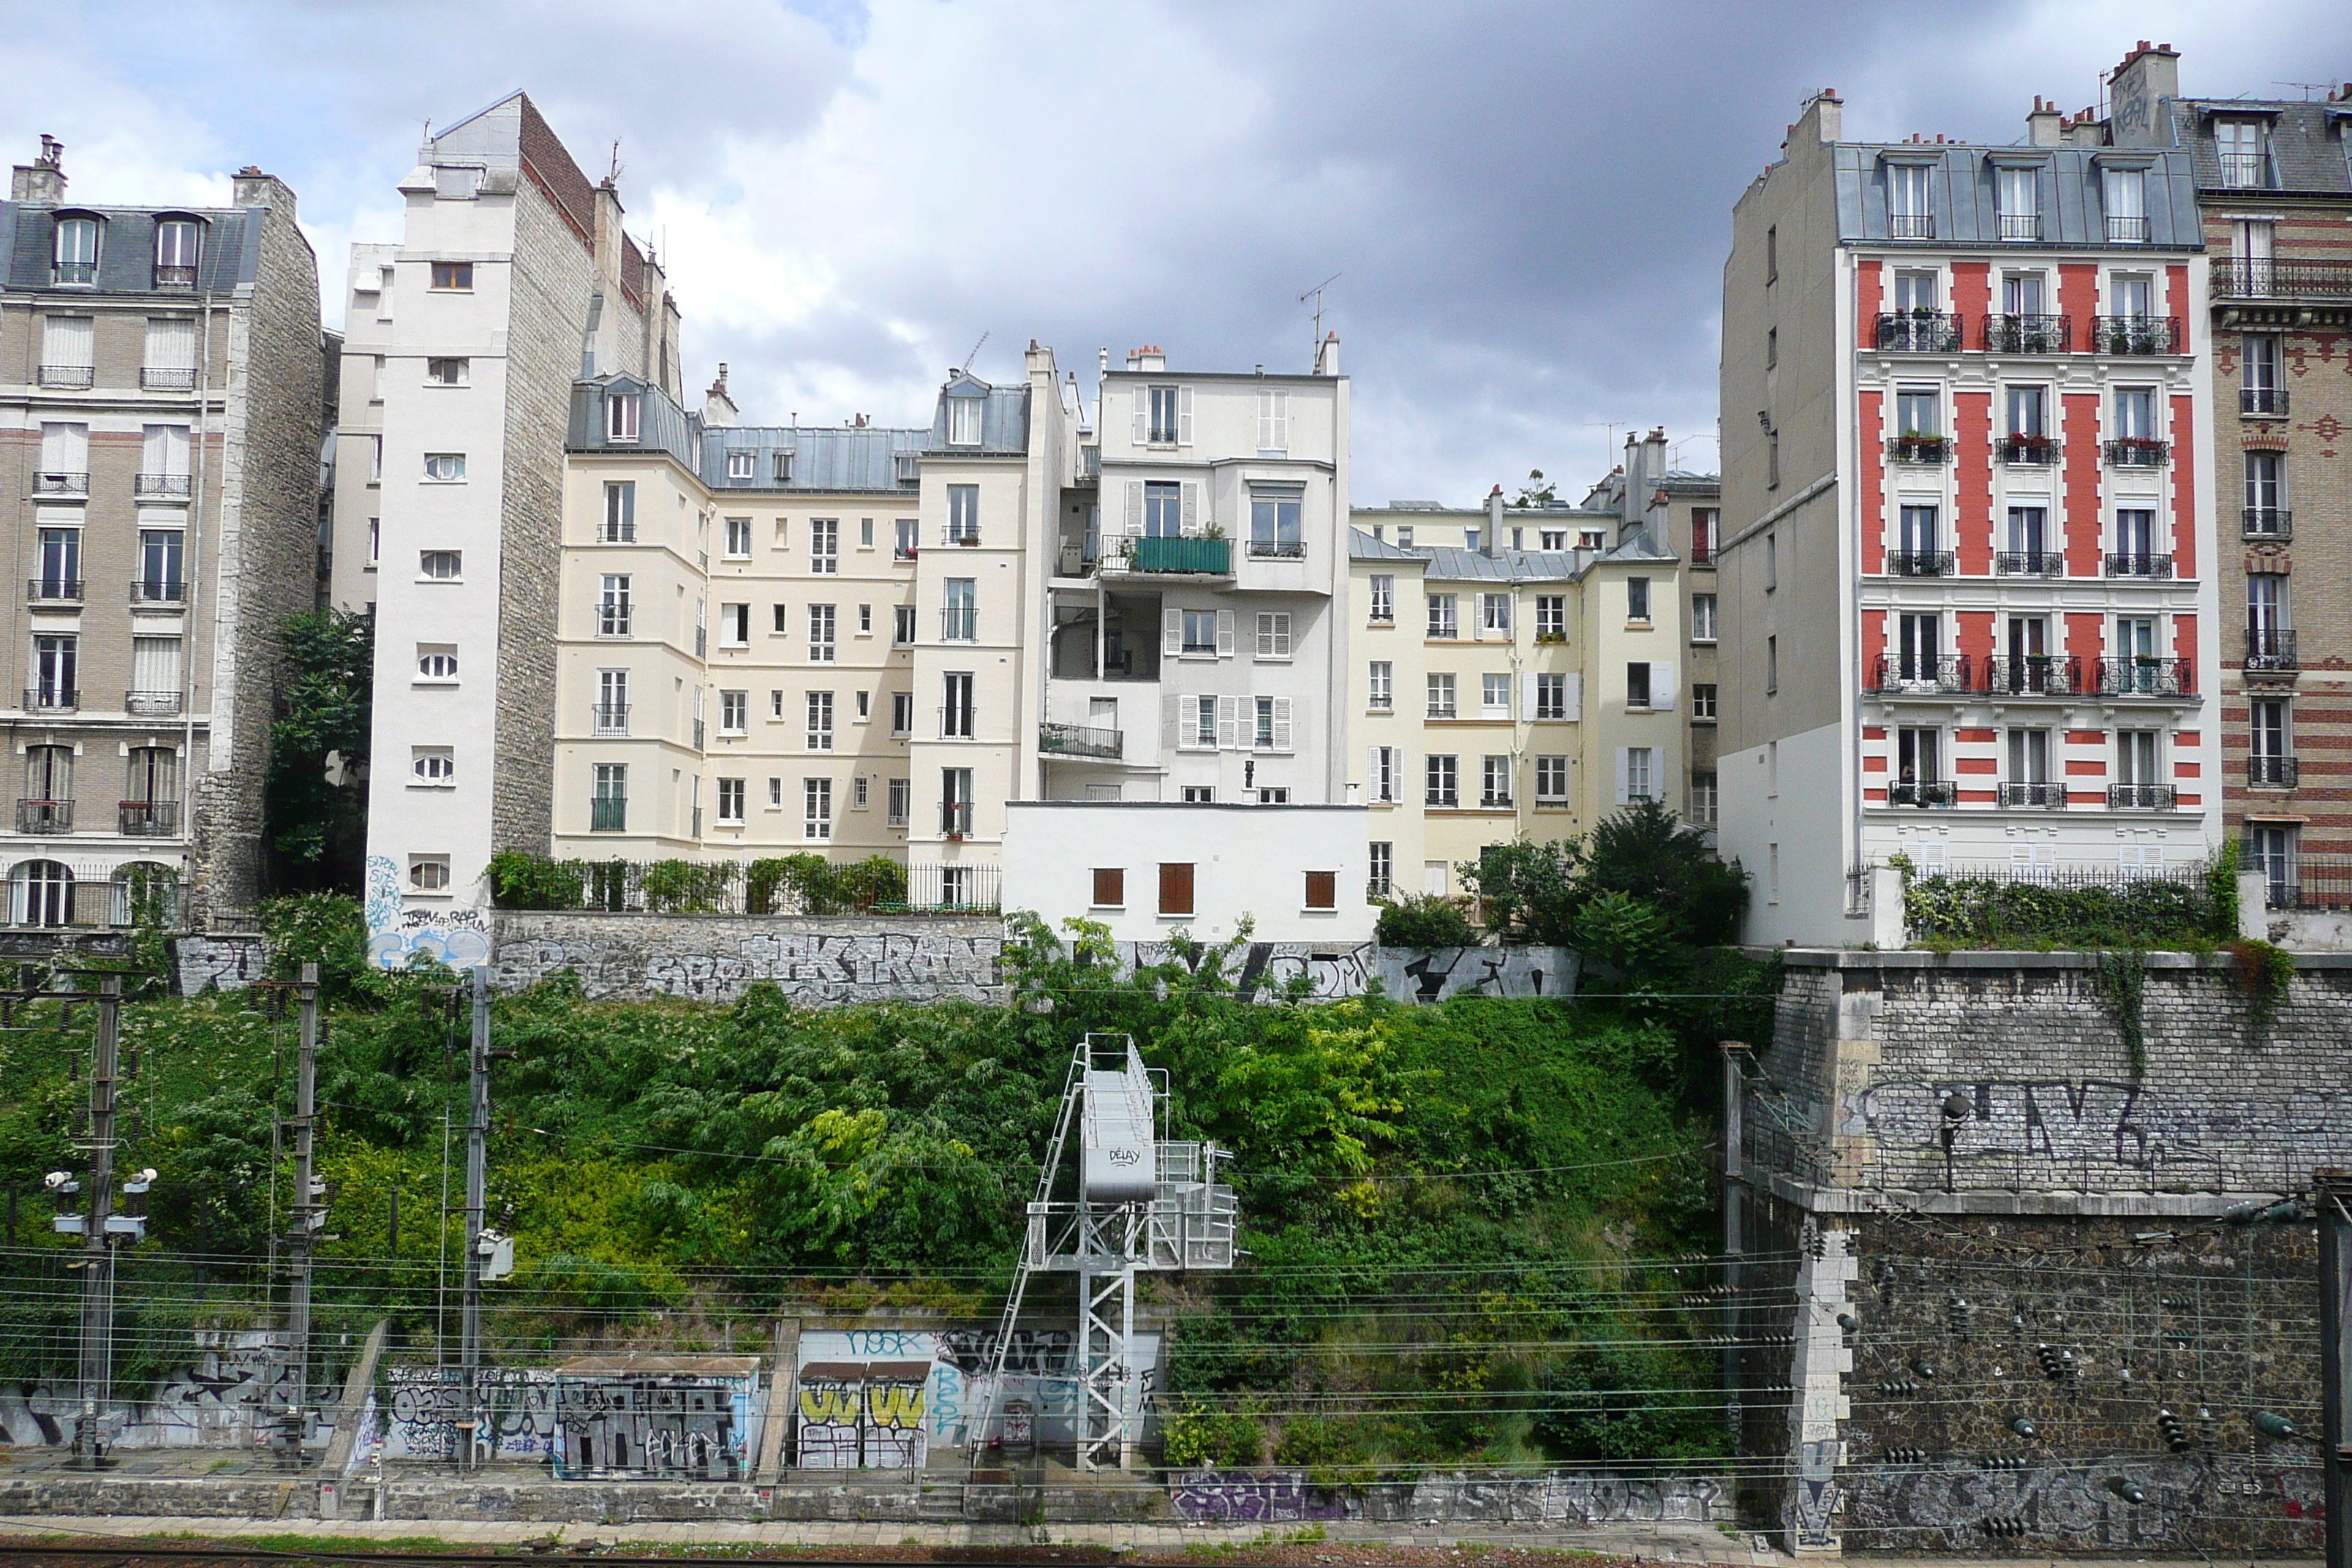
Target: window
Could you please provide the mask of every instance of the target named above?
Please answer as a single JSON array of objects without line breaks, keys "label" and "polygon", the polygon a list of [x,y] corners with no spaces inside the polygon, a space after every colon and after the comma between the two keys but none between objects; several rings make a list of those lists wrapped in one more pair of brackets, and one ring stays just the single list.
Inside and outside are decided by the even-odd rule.
[{"label": "window", "polygon": [[1402,757],[1397,747],[1373,746],[1368,752],[1368,784],[1371,803],[1392,804],[1398,799],[1398,771]]},{"label": "window", "polygon": [[1512,630],[1512,595],[1507,593],[1482,593],[1479,596],[1481,631],[1508,637]]},{"label": "window", "polygon": [[1392,623],[1394,618],[1394,577],[1390,574],[1374,574],[1369,578],[1370,595],[1370,620],[1376,623]]},{"label": "window", "polygon": [[1369,666],[1368,689],[1368,706],[1374,710],[1386,711],[1391,710],[1393,702],[1392,683],[1392,663],[1389,661],[1371,661]]},{"label": "window", "polygon": [[1256,803],[1262,805],[1286,805],[1290,802],[1288,787],[1270,786],[1256,789]]},{"label": "window", "polygon": [[451,883],[450,861],[446,855],[410,855],[409,859],[409,886],[413,891],[424,893],[440,893],[447,891]]},{"label": "window", "polygon": [[1192,915],[1194,911],[1194,866],[1191,863],[1160,863],[1159,867],[1159,912],[1163,915]]},{"label": "window", "polygon": [[1690,782],[1687,817],[1692,822],[1703,826],[1713,826],[1718,822],[1718,775],[1714,773],[1694,773]]},{"label": "window", "polygon": [[191,389],[194,386],[196,342],[194,321],[183,317],[151,318],[147,322],[144,363],[140,375],[142,388],[160,390]]},{"label": "window", "polygon": [[2151,730],[2125,730],[2117,731],[2117,778],[2123,784],[2145,787],[2157,785],[2162,783],[2158,768],[2158,732]]},{"label": "window", "polygon": [[1456,677],[1451,673],[1429,673],[1426,677],[1426,717],[1430,719],[1452,719],[1456,717]]},{"label": "window", "polygon": [[2250,703],[2250,784],[2291,787],[2296,781],[2287,764],[2290,754],[2289,704],[2285,699],[2256,699]]},{"label": "window", "polygon": [[474,286],[474,265],[469,262],[436,261],[430,264],[430,289],[438,291],[470,291]]},{"label": "window", "polygon": [[54,280],[62,285],[88,285],[94,282],[97,247],[99,243],[99,225],[96,219],[84,217],[60,217],[55,220]]},{"label": "window", "polygon": [[[809,524],[810,572],[815,574],[835,574],[838,573],[839,538],[839,522],[837,519],[812,518]],[[744,553],[749,554],[749,520],[742,520],[744,523]]]},{"label": "window", "polygon": [[1254,698],[1253,750],[1287,752],[1294,748],[1293,720],[1293,699],[1264,696]]},{"label": "window", "polygon": [[1455,595],[1449,594],[1434,594],[1427,595],[1427,637],[1451,639],[1457,636]]},{"label": "window", "polygon": [[2120,387],[2115,393],[2115,428],[2117,438],[2128,441],[2147,442],[2155,439],[2155,391],[2147,387]]},{"label": "window", "polygon": [[624,763],[594,763],[593,767],[591,825],[591,831],[625,831],[627,790],[627,765]]},{"label": "window", "polygon": [[1304,908],[1310,910],[1332,910],[1337,909],[1336,872],[1310,870],[1304,873],[1305,885]]},{"label": "window", "polygon": [[1900,804],[1926,804],[1916,787],[1940,783],[1940,731],[1931,728],[1904,727],[1897,731],[1897,787],[1902,793],[1895,797]]},{"label": "window", "polygon": [[1902,439],[1939,438],[1942,433],[1940,415],[1940,394],[1934,388],[1898,388],[1896,402],[1898,435]]},{"label": "window", "polygon": [[1633,804],[1654,798],[1652,769],[1654,750],[1647,747],[1623,748],[1624,770],[1623,792],[1621,804]]},{"label": "window", "polygon": [[438,681],[457,679],[459,667],[455,645],[433,644],[419,644],[416,650],[418,677],[422,679]]},{"label": "window", "polygon": [[1692,600],[1692,621],[1691,640],[1696,643],[1712,643],[1717,641],[1717,595],[1711,594],[1694,594]]},{"label": "window", "polygon": [[911,807],[911,779],[894,778],[887,781],[886,792],[886,805],[888,826],[904,826],[909,818]]},{"label": "window", "polygon": [[1536,698],[1534,718],[1538,721],[1565,721],[1568,717],[1567,689],[1569,678],[1563,673],[1538,673],[1535,677]]},{"label": "window", "polygon": [[193,289],[196,283],[202,225],[191,219],[159,219],[155,230],[154,286],[159,289]]},{"label": "window", "polygon": [[1259,612],[1256,616],[1255,655],[1260,659],[1287,660],[1292,653],[1292,617],[1289,612]]},{"label": "window", "polygon": [[449,453],[435,453],[425,455],[424,461],[425,477],[429,482],[458,482],[466,479],[466,458],[464,454]]},{"label": "window", "polygon": [[1693,563],[1702,565],[1713,563],[1717,556],[1719,536],[1719,509],[1697,508],[1692,511],[1691,537],[1692,541],[1691,558]]},{"label": "window", "polygon": [[1769,328],[1766,334],[1765,353],[1765,363],[1768,369],[1776,367],[1778,363],[1778,328]]},{"label": "window", "polygon": [[1547,595],[1537,596],[1535,601],[1536,616],[1536,635],[1538,641],[1565,641],[1566,595]]},{"label": "window", "polygon": [[1097,908],[1116,909],[1124,908],[1124,868],[1097,868],[1092,870],[1091,906]]},{"label": "window", "polygon": [[633,616],[632,606],[632,577],[628,574],[604,574],[602,582],[598,610],[597,635],[606,637],[626,637],[631,635]]},{"label": "window", "polygon": [[1189,749],[1215,748],[1219,741],[1218,698],[1208,695],[1182,697],[1180,711],[1186,721],[1180,731],[1179,744]]},{"label": "window", "polygon": [[1903,505],[1899,510],[1897,559],[1889,565],[1897,574],[1935,575],[1940,563],[1938,509],[1932,505]]},{"label": "window", "polygon": [[368,544],[365,569],[369,571],[376,570],[380,561],[381,527],[380,518],[371,517],[368,521]]},{"label": "window", "polygon": [[599,669],[597,702],[593,717],[594,732],[599,735],[622,736],[628,734],[629,694],[629,671],[625,668]]},{"label": "window", "polygon": [[948,538],[951,543],[977,544],[981,538],[978,496],[979,487],[973,484],[947,486],[947,498],[949,505]]},{"label": "window", "polygon": [[1564,551],[1567,547],[1567,533],[1565,530],[1554,529],[1544,529],[1539,531],[1539,545],[1542,551],[1555,552]]},{"label": "window", "polygon": [[132,713],[178,710],[182,696],[182,639],[175,636],[134,636],[131,641],[133,654],[131,689],[126,695],[127,710]]},{"label": "window", "polygon": [[[2012,729],[2008,731],[2008,783],[2020,785],[2047,785],[2050,781],[2051,734],[2047,729]],[[2028,798],[2015,804],[2042,804]]]},{"label": "window", "polygon": [[1930,166],[1923,163],[1897,163],[1887,166],[1889,237],[1896,239],[1921,239],[1933,237],[1934,231],[1929,192]]},{"label": "window", "polygon": [[2244,531],[2250,535],[2286,535],[2289,531],[2289,515],[2285,488],[2285,454],[2273,451],[2249,451],[2245,453],[2245,492]]},{"label": "window", "polygon": [[1181,788],[1181,799],[1182,804],[1215,804],[1216,793],[1213,786],[1196,786],[1187,785]]},{"label": "window", "polygon": [[875,547],[875,519],[863,517],[860,521],[859,548],[869,550]]},{"label": "window", "polygon": [[813,752],[828,752],[834,749],[834,726],[835,706],[834,694],[829,691],[810,691],[805,694],[805,721],[804,749]]},{"label": "window", "polygon": [[894,622],[892,637],[895,645],[911,645],[915,640],[915,606],[911,605],[897,605],[892,606]]},{"label": "window", "polygon": [[755,478],[756,451],[734,450],[727,453],[727,478],[731,480],[750,480]]},{"label": "window", "polygon": [[1182,535],[1182,484],[1171,481],[1149,481],[1143,485],[1144,531],[1146,537],[1174,538]]},{"label": "window", "polygon": [[1507,808],[1513,805],[1512,760],[1508,755],[1490,754],[1482,757],[1482,779],[1481,805],[1487,808]]},{"label": "window", "polygon": [[720,637],[723,647],[749,647],[750,605],[745,603],[722,603],[720,606]]},{"label": "window", "polygon": [[896,736],[905,736],[911,732],[913,711],[913,693],[909,691],[898,691],[891,693],[891,733]]},{"label": "window", "polygon": [[1766,260],[1766,280],[1768,284],[1777,281],[1778,271],[1777,250],[1777,226],[1768,226],[1765,240]]},{"label": "window", "polygon": [[826,841],[832,837],[833,781],[829,778],[804,778],[803,783],[803,839],[807,841]]},{"label": "window", "polygon": [[1154,385],[1145,389],[1146,416],[1143,437],[1148,445],[1171,446],[1189,442],[1189,390],[1167,385]]},{"label": "window", "polygon": [[1511,715],[1510,689],[1511,677],[1507,673],[1489,673],[1481,676],[1482,717],[1487,719],[1509,719]]},{"label": "window", "polygon": [[1626,667],[1626,706],[1630,709],[1649,709],[1652,698],[1651,666],[1648,662],[1629,662]]},{"label": "window", "polygon": [[2232,188],[2263,188],[2271,184],[2266,125],[2263,120],[2218,120],[2213,128],[2222,185]]},{"label": "window", "polygon": [[1301,533],[1302,487],[1252,486],[1251,500],[1251,530],[1248,551],[1252,556],[1269,558],[1301,558],[1304,552]]},{"label": "window", "polygon": [[942,637],[944,640],[976,641],[976,579],[950,578],[944,582],[944,603],[942,621]]},{"label": "window", "polygon": [[945,673],[943,679],[942,735],[950,738],[973,738],[975,734],[974,677],[971,673]]},{"label": "window", "polygon": [[32,582],[33,597],[46,600],[79,600],[83,593],[79,559],[82,529],[76,527],[46,527],[38,530],[37,556],[38,575]]},{"label": "window", "polygon": [[1285,453],[1287,449],[1289,426],[1287,405],[1288,392],[1281,390],[1267,390],[1259,392],[1257,399],[1257,449],[1262,455]]},{"label": "window", "polygon": [[1425,762],[1425,805],[1430,807],[1449,808],[1458,806],[1458,759],[1452,755],[1431,754]]},{"label": "window", "polygon": [[1769,532],[1765,535],[1765,587],[1768,593],[1777,589],[1777,534]]},{"label": "window", "polygon": [[1539,755],[1535,758],[1536,794],[1538,803],[1553,803],[1565,802],[1569,795],[1569,758],[1565,755]]},{"label": "window", "polygon": [[1367,892],[1369,897],[1385,899],[1393,893],[1394,847],[1392,842],[1374,841],[1370,844],[1369,873]]},{"label": "window", "polygon": [[813,605],[808,607],[808,659],[813,662],[831,663],[835,661],[836,634],[835,606],[829,605]]},{"label": "window", "polygon": [[951,446],[980,446],[982,438],[983,397],[970,395],[951,395],[947,398],[948,422],[947,442]]},{"label": "window", "polygon": [[1413,544],[1414,531],[1412,525],[1399,525],[1397,529],[1397,543],[1402,547],[1411,548]]},{"label": "window", "polygon": [[1715,721],[1717,717],[1719,685],[1711,682],[1704,683],[1694,682],[1691,689],[1691,716],[1694,721]]},{"label": "window", "polygon": [[426,384],[446,387],[462,387],[469,384],[469,360],[460,357],[438,357],[426,360]]},{"label": "window", "polygon": [[870,635],[873,629],[873,619],[872,605],[862,603],[857,608],[857,631],[860,636]]},{"label": "window", "polygon": [[724,520],[724,552],[727,557],[736,559],[749,559],[752,552],[752,535],[751,520],[747,517],[729,517]]},{"label": "window", "polygon": [[1479,549],[1480,531],[1475,527],[1465,527],[1465,548],[1471,552],[1477,552]]},{"label": "window", "polygon": [[95,384],[95,318],[88,316],[48,315],[43,319],[40,354],[37,374],[38,383],[42,387],[72,390],[89,388]]},{"label": "window", "polygon": [[2101,185],[2107,240],[2118,243],[2143,243],[2148,238],[2148,222],[2146,215],[2145,174],[2141,169],[2108,168],[2103,170]]},{"label": "window", "polygon": [[1766,637],[1766,691],[1768,695],[1777,694],[1778,685],[1777,635]]},{"label": "window", "polygon": [[1216,612],[1202,610],[1185,610],[1181,612],[1181,652],[1187,654],[1213,654],[1216,652]]},{"label": "window", "polygon": [[604,517],[599,537],[601,542],[632,542],[635,540],[635,483],[630,481],[607,481],[604,487]]},{"label": "window", "polygon": [[423,579],[440,581],[457,581],[462,577],[462,552],[456,551],[427,551],[420,552],[420,575]]},{"label": "window", "polygon": [[2035,240],[2041,237],[2038,167],[2001,167],[1996,170],[1996,205],[2000,240]]},{"label": "window", "polygon": [[2039,385],[2011,386],[2005,390],[2006,433],[2013,440],[2041,440],[2046,434],[2047,387]]},{"label": "window", "polygon": [[742,826],[746,816],[746,781],[739,778],[720,778],[717,780],[717,821],[723,825]]},{"label": "window", "polygon": [[743,690],[723,690],[719,693],[720,699],[719,730],[721,733],[743,734],[748,729],[748,692]]},{"label": "window", "polygon": [[919,521],[914,519],[899,519],[895,521],[893,557],[895,561],[911,561],[917,557]]}]

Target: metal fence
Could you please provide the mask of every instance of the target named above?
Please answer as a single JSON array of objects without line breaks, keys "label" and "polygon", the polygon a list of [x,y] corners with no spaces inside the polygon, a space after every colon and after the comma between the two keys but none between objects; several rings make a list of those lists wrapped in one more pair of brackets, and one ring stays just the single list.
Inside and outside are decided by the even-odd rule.
[{"label": "metal fence", "polygon": [[2267,901],[2272,908],[2310,910],[2352,910],[2352,856],[2305,855],[2266,864],[2258,857],[2249,856],[2244,863],[2247,869],[2265,871],[2268,875]]},{"label": "metal fence", "polygon": [[999,910],[1001,868],[992,865],[869,868],[872,862],[830,863],[825,872],[811,878],[801,857],[751,860],[535,860],[528,871],[495,887],[494,902],[501,909],[561,912],[597,912],[657,915],[834,916],[861,914],[994,913]]}]

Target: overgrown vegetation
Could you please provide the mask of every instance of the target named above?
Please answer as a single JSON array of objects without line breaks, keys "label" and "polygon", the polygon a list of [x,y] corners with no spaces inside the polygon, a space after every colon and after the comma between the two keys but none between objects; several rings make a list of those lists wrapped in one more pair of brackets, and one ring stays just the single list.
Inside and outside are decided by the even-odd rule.
[{"label": "overgrown vegetation", "polygon": [[[1906,859],[1898,856],[1894,863],[1905,873],[1905,916],[1913,942],[1930,945],[2032,949],[2074,948],[2208,949],[2235,934],[2234,873],[2217,867],[2192,877],[2121,876],[2094,879],[2058,873],[2045,879],[1917,873]],[[2228,883],[2226,898],[2216,888]]]},{"label": "overgrown vegetation", "polygon": [[904,903],[908,890],[905,867],[880,854],[857,862],[835,863],[812,851],[747,862],[666,859],[639,866],[625,861],[558,860],[529,852],[507,848],[493,855],[488,868],[494,903],[501,909],[543,910],[639,909],[656,913],[845,914]]},{"label": "overgrown vegetation", "polygon": [[277,635],[285,669],[278,712],[270,731],[270,755],[263,805],[273,885],[288,892],[331,890],[356,893],[362,886],[366,831],[366,779],[369,762],[374,622],[371,614],[331,609],[290,617]]},{"label": "overgrown vegetation", "polygon": [[2248,1003],[2250,1030],[2259,1036],[2268,1029],[2296,971],[2292,954],[2264,940],[2241,938],[2227,944],[2233,984]]},{"label": "overgrown vegetation", "polygon": [[1381,945],[1424,950],[1477,944],[1481,935],[1456,901],[1441,894],[1409,895],[1383,903],[1376,921],[1375,939]]}]

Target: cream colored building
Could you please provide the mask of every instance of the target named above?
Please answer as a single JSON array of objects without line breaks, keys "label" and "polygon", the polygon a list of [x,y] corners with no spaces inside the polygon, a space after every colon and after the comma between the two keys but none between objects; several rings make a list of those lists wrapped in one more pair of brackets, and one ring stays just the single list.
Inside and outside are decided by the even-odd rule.
[{"label": "cream colored building", "polygon": [[[1493,843],[1577,837],[1617,806],[1650,797],[1685,809],[1681,563],[1639,526],[1618,531],[1608,513],[1504,510],[1498,492],[1487,510],[1454,510],[1408,502],[1355,511],[1350,550],[1349,763],[1370,816],[1370,893],[1458,892],[1454,868]],[[1515,528],[1520,540],[1559,548],[1524,549],[1508,542]]]}]

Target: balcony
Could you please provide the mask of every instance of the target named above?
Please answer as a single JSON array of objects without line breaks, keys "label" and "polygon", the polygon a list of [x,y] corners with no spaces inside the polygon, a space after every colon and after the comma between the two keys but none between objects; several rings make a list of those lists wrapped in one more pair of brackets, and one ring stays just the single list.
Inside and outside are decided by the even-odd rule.
[{"label": "balcony", "polygon": [[23,834],[52,835],[70,833],[73,826],[73,803],[72,799],[54,800],[20,799],[16,802],[16,830]]},{"label": "balcony", "polygon": [[625,832],[627,802],[625,796],[600,796],[592,797],[591,832]]},{"label": "balcony", "polygon": [[2150,237],[2149,219],[2144,216],[2110,215],[2105,220],[2105,237],[2110,243],[2146,244]]},{"label": "balcony", "polygon": [[1305,560],[1306,549],[1303,541],[1290,540],[1264,540],[1253,538],[1246,543],[1246,554],[1252,559],[1287,560]]},{"label": "balcony", "polygon": [[141,499],[185,500],[191,495],[192,477],[186,474],[141,473],[134,476],[134,496]]},{"label": "balcony", "polygon": [[1987,690],[1992,695],[2003,697],[2074,696],[2080,692],[2080,663],[2069,656],[1993,656],[1989,662]]},{"label": "balcony", "polygon": [[1054,755],[1115,760],[1121,758],[1123,735],[1118,730],[1052,722],[1040,723],[1040,752]]},{"label": "balcony", "polygon": [[2151,469],[2164,467],[2169,461],[2169,443],[2148,437],[2124,437],[2102,443],[2103,456],[2108,467],[2127,469]]},{"label": "balcony", "polygon": [[2030,550],[1999,552],[1996,557],[1996,572],[2005,576],[2057,577],[2065,576],[2066,565],[2063,552]]},{"label": "balcony", "polygon": [[1513,805],[1513,797],[1507,793],[1486,792],[1481,795],[1480,804],[1482,809],[1511,809]]},{"label": "balcony", "polygon": [[2145,810],[2166,811],[2177,809],[2177,791],[2175,786],[2146,784],[2110,784],[2106,790],[2106,804],[2109,810]]},{"label": "balcony", "polygon": [[95,281],[95,260],[83,261],[59,261],[53,264],[53,282],[59,285],[75,286],[88,286]]},{"label": "balcony", "polygon": [[626,737],[629,732],[628,717],[631,705],[625,703],[599,703],[592,708],[592,732],[594,737]]},{"label": "balcony", "polygon": [[2273,418],[2287,416],[2290,405],[2290,396],[2287,389],[2247,387],[2241,390],[2241,414],[2245,416]]},{"label": "balcony", "polygon": [[163,367],[150,366],[142,368],[140,381],[142,390],[162,391],[181,391],[193,390],[195,384],[195,370],[192,367]]},{"label": "balcony", "polygon": [[2245,668],[2251,671],[2262,670],[2288,671],[2298,669],[2297,633],[2292,628],[2255,627],[2247,630]]},{"label": "balcony", "polygon": [[126,714],[136,717],[164,718],[179,716],[184,710],[184,695],[179,690],[129,690],[125,692],[124,708]]},{"label": "balcony", "polygon": [[94,386],[94,365],[39,364],[37,370],[37,385],[45,389],[66,390],[85,390]]},{"label": "balcony", "polygon": [[2222,187],[2230,189],[2270,189],[2273,185],[2271,161],[2267,152],[2217,152]]},{"label": "balcony", "polygon": [[2037,212],[2023,213],[2001,213],[1997,216],[1998,237],[2007,242],[2037,241],[2042,237],[2041,215]]},{"label": "balcony", "polygon": [[58,471],[40,471],[34,474],[34,494],[49,496],[88,496],[89,475],[86,472]]},{"label": "balcony", "polygon": [[940,542],[942,547],[978,547],[982,542],[980,531],[976,523],[962,523],[950,522],[943,527]]},{"label": "balcony", "polygon": [[154,268],[154,289],[160,291],[181,291],[193,290],[196,285],[197,268],[194,266],[187,266],[158,264]]},{"label": "balcony", "polygon": [[2015,354],[2052,354],[2071,352],[2071,320],[2063,314],[1996,314],[1986,317],[1984,334],[1986,349],[1991,353]]},{"label": "balcony", "polygon": [[60,576],[45,575],[27,580],[27,599],[37,604],[79,604],[83,601],[85,585],[83,580]]},{"label": "balcony", "polygon": [[2168,553],[2162,554],[2134,552],[2108,552],[2104,555],[2105,574],[2109,578],[2133,578],[2168,580],[2174,575],[2174,557]]},{"label": "balcony", "polygon": [[1961,654],[1937,655],[1881,655],[1875,659],[1872,689],[1884,694],[1965,694],[1972,690],[1969,658]]},{"label": "balcony", "polygon": [[1888,785],[1888,802],[1889,805],[1922,808],[1951,808],[1957,805],[1957,785],[1949,781],[1893,782]]},{"label": "balcony", "polygon": [[2257,754],[2247,757],[2247,783],[2251,788],[2295,789],[2299,784],[2299,759],[2292,756]]},{"label": "balcony", "polygon": [[1955,557],[1951,552],[1920,551],[1888,552],[1885,574],[1907,577],[1937,577],[1952,575],[1955,572]]},{"label": "balcony", "polygon": [[2106,697],[2180,699],[2194,696],[2193,664],[2189,659],[2150,657],[2104,658],[2099,660],[2098,695]]},{"label": "balcony", "polygon": [[2300,300],[2335,301],[2352,300],[2352,262],[2233,258],[2213,266],[2210,285],[2215,299],[2238,300]]},{"label": "balcony", "polygon": [[2177,319],[2154,316],[2094,316],[2091,349],[2097,353],[2134,356],[2168,355],[2185,352],[2185,340],[2179,331]]},{"label": "balcony", "polygon": [[1926,240],[1934,238],[1934,221],[1931,214],[1923,213],[1890,214],[1888,219],[1888,236],[1890,239],[1904,240]]},{"label": "balcony", "polygon": [[2003,437],[2000,445],[2000,461],[2008,466],[2047,467],[2057,463],[2062,450],[2062,443],[2055,438],[2042,436],[2013,436]]},{"label": "balcony", "polygon": [[2242,509],[2242,535],[2249,540],[2284,542],[2293,539],[2292,510],[2286,507],[2265,506],[2251,506]]},{"label": "balcony", "polygon": [[972,831],[973,806],[971,802],[946,801],[941,804],[941,833],[948,838],[963,838]]},{"label": "balcony", "polygon": [[1937,435],[1906,435],[1888,439],[1887,446],[1888,456],[1899,463],[1920,464],[1943,464],[1950,459],[1950,443],[1948,437]]},{"label": "balcony", "polygon": [[1999,787],[1999,804],[2004,808],[2046,809],[2065,809],[2068,804],[2068,793],[2065,784],[2047,782],[2003,783]]},{"label": "balcony", "polygon": [[1231,541],[1206,537],[1156,537],[1118,536],[1104,541],[1103,570],[1109,572],[1161,574],[1231,575]]},{"label": "balcony", "polygon": [[71,712],[79,710],[79,692],[69,687],[50,683],[24,690],[23,709],[28,712]]},{"label": "balcony", "polygon": [[1957,353],[1962,347],[1963,319],[1958,314],[1921,310],[1882,314],[1876,318],[1875,347],[1885,352],[1928,353]]},{"label": "balcony", "polygon": [[176,801],[127,801],[120,803],[118,809],[118,831],[124,837],[169,837],[178,833],[179,805]]},{"label": "balcony", "polygon": [[178,580],[149,579],[134,579],[129,585],[130,603],[134,606],[144,605],[179,607],[185,603],[185,585]]}]

